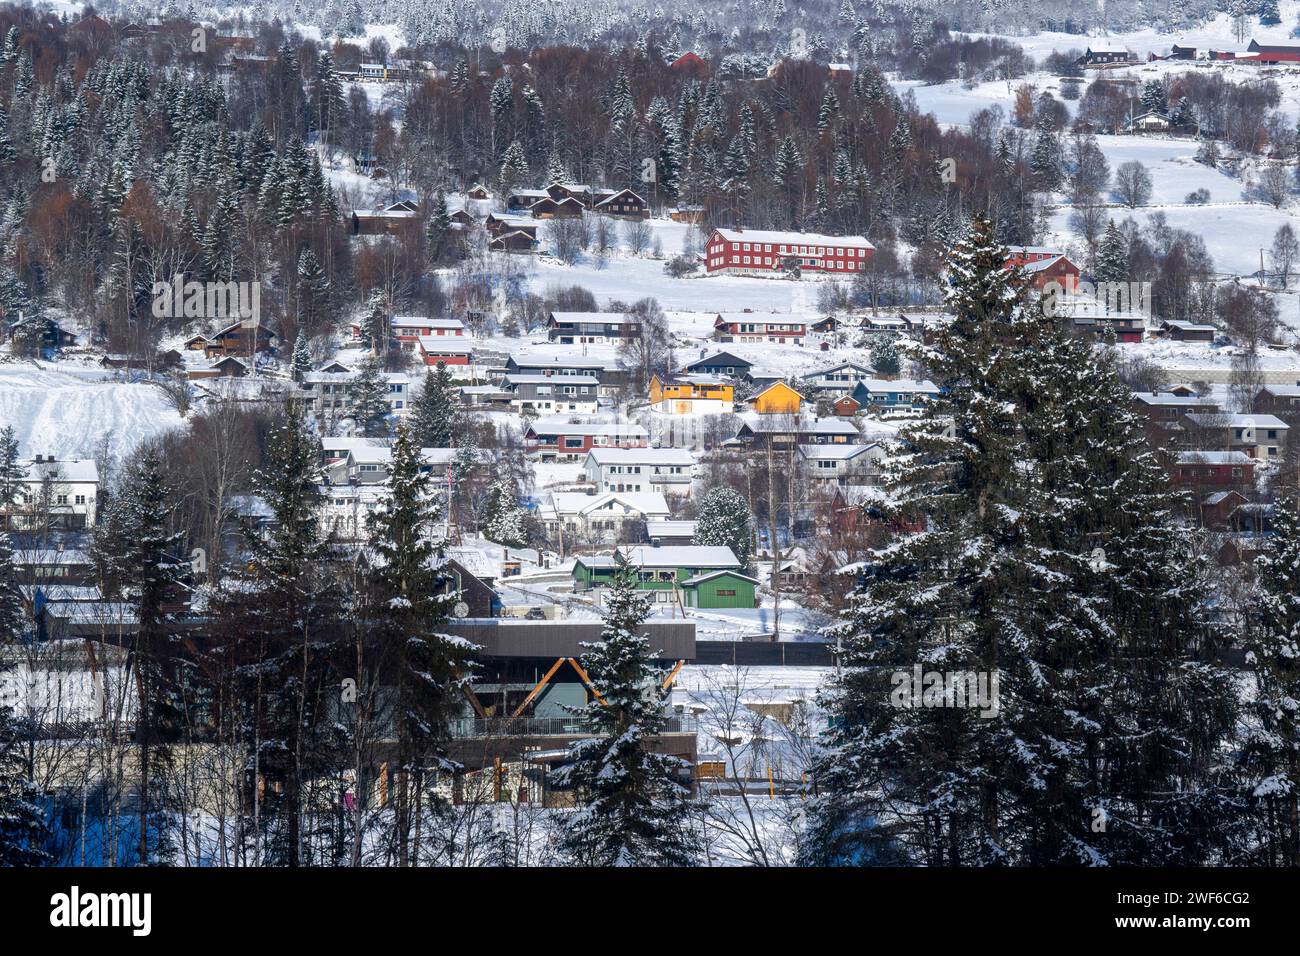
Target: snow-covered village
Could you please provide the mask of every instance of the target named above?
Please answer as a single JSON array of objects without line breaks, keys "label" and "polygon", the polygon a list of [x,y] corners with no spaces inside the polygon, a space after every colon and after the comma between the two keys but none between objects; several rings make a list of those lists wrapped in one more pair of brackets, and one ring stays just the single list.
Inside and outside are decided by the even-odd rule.
[{"label": "snow-covered village", "polygon": [[707,11],[673,0],[164,3],[0,3],[0,863],[17,868],[492,868],[496,867],[1293,868],[1300,864],[1300,499],[1300,376],[1300,3],[1295,0],[1111,0],[1098,5],[912,0],[728,0]]}]

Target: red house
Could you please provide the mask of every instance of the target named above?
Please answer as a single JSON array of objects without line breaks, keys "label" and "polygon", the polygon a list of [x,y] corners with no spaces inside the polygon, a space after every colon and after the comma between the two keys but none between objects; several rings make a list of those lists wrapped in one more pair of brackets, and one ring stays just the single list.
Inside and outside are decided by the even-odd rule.
[{"label": "red house", "polygon": [[1177,487],[1217,490],[1229,490],[1254,484],[1254,460],[1241,451],[1183,451],[1176,454],[1170,466],[1172,483]]},{"label": "red house", "polygon": [[[406,351],[414,350],[416,341],[421,337],[463,337],[465,333],[465,325],[459,319],[429,319],[411,316],[394,316],[390,323],[392,335]],[[356,339],[362,336],[362,327],[359,320],[351,322],[351,332]]]},{"label": "red house", "polygon": [[836,274],[849,274],[865,268],[875,250],[871,242],[860,236],[831,236],[809,233],[715,228],[706,244],[706,267],[708,272],[717,274],[766,275],[788,271],[792,264],[803,270]]},{"label": "red house", "polygon": [[646,448],[649,434],[644,427],[631,422],[572,422],[562,418],[538,419],[527,428],[524,438],[525,453],[540,456],[544,462],[568,458],[581,458],[594,448]]},{"label": "red house", "polygon": [[793,320],[789,315],[744,312],[740,313],[718,313],[715,318],[713,339],[722,342],[774,342],[801,345],[808,332],[807,324],[802,321]]},{"label": "red house", "polygon": [[470,364],[472,357],[472,349],[469,345],[458,344],[451,338],[441,338],[429,336],[420,336],[416,341],[416,348],[424,364],[432,367],[440,363],[449,366],[464,366]]},{"label": "red house", "polygon": [[1021,266],[1036,262],[1051,260],[1063,256],[1062,252],[1051,247],[1033,246],[1020,246],[1010,248],[1006,267]]},{"label": "red house", "polygon": [[1286,62],[1300,62],[1300,46],[1290,45],[1261,45],[1253,38],[1247,48],[1248,53],[1258,54],[1257,62],[1264,65]]},{"label": "red house", "polygon": [[1072,293],[1076,291],[1080,276],[1080,269],[1073,262],[1063,255],[1059,255],[1054,258],[1037,260],[1022,264],[1021,268],[1028,278],[1033,289],[1040,292],[1050,283],[1056,283],[1063,292]]}]

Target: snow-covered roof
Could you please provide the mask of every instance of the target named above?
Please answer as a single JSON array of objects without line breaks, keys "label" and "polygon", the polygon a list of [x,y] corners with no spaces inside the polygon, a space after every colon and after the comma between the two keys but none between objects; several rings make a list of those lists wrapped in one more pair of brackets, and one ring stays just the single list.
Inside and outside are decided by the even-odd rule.
[{"label": "snow-covered roof", "polygon": [[840,247],[855,247],[874,250],[874,245],[863,236],[834,236],[822,234],[771,230],[757,230],[722,228],[716,228],[716,232],[729,242],[751,242],[805,245],[830,245]]},{"label": "snow-covered roof", "polygon": [[681,567],[698,568],[738,568],[742,566],[730,548],[723,546],[690,546],[666,546],[662,547],[640,546],[620,547],[616,553],[634,567],[677,568]]},{"label": "snow-covered roof", "polygon": [[877,443],[865,444],[845,444],[799,445],[799,452],[803,458],[815,460],[821,459],[828,460],[848,460],[856,457],[872,449],[880,447]]},{"label": "snow-covered roof", "polygon": [[928,380],[895,379],[891,380],[877,379],[863,379],[860,385],[869,392],[907,392],[937,395],[940,390],[934,383]]},{"label": "snow-covered roof", "polygon": [[573,422],[563,417],[551,417],[536,420],[528,427],[531,432],[542,435],[637,437],[648,437],[648,432],[643,426],[630,422],[605,422],[595,421]]},{"label": "snow-covered roof", "polygon": [[465,327],[463,322],[455,318],[433,319],[424,318],[413,316],[394,316],[390,323],[393,328],[412,326],[425,328],[455,330],[463,330]]},{"label": "snow-covered roof", "polygon": [[1238,465],[1252,464],[1254,460],[1243,452],[1237,451],[1181,451],[1176,454],[1176,460],[1178,464],[1191,464]]},{"label": "snow-covered roof", "polygon": [[692,576],[681,582],[681,586],[696,586],[704,582],[720,576],[727,575],[745,580],[757,585],[761,584],[757,579],[739,572],[732,569],[723,569],[702,574]]},{"label": "snow-covered roof", "polygon": [[459,354],[472,354],[473,350],[471,345],[457,342],[454,337],[436,336],[430,336],[420,335],[417,342],[424,351],[435,351]]},{"label": "snow-covered roof", "polygon": [[1186,418],[1198,427],[1215,428],[1245,428],[1289,430],[1289,426],[1281,418],[1267,414],[1225,413],[1207,412],[1209,413],[1188,413]]},{"label": "snow-covered roof", "polygon": [[858,428],[850,421],[841,417],[815,418],[802,414],[793,420],[787,415],[772,415],[749,412],[739,416],[752,432],[760,434],[774,433],[783,434],[793,431],[804,434],[859,436]]},{"label": "snow-covered roof", "polygon": [[659,492],[612,492],[592,495],[580,492],[551,492],[541,510],[543,514],[556,516],[589,514],[596,511],[622,512],[628,515],[668,515],[670,511],[663,494]]},{"label": "snow-covered roof", "polygon": [[697,521],[691,520],[656,519],[646,521],[648,537],[693,537],[696,529]]},{"label": "snow-covered roof", "polygon": [[557,322],[584,323],[623,324],[638,323],[639,318],[622,313],[606,312],[557,312],[549,313]]},{"label": "snow-covered roof", "polygon": [[691,466],[696,462],[693,456],[687,449],[667,448],[636,448],[630,449],[596,448],[588,451],[588,459],[600,465],[617,464],[674,465]]},{"label": "snow-covered roof", "polygon": [[1133,392],[1134,399],[1147,405],[1201,407],[1213,407],[1217,404],[1211,398],[1194,396],[1183,396],[1159,392]]},{"label": "snow-covered roof", "polygon": [[504,377],[503,382],[511,384],[531,384],[598,385],[599,381],[596,377],[587,375],[551,376],[540,374],[511,373]]},{"label": "snow-covered roof", "polygon": [[99,479],[97,463],[92,459],[69,459],[53,461],[47,458],[43,460],[26,462],[25,481],[38,483],[48,480],[54,482],[61,481],[87,483],[97,483]]}]

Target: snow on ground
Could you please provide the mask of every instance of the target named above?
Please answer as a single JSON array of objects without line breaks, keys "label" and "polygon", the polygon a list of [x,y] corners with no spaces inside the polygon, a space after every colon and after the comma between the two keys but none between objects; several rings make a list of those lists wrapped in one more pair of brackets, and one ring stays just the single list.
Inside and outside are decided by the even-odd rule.
[{"label": "snow on ground", "polygon": [[[741,640],[747,635],[771,634],[774,623],[774,614],[770,595],[762,594],[763,606],[756,608],[686,610],[687,617],[696,622],[697,640]],[[787,598],[781,604],[780,630],[782,641],[814,641],[825,640],[820,629],[829,621],[825,616],[802,607]]]},{"label": "snow on ground", "polygon": [[1035,58],[1040,59],[1055,51],[1083,50],[1090,46],[1122,46],[1145,60],[1147,53],[1167,54],[1171,45],[1192,46],[1199,49],[1244,50],[1252,37],[1263,44],[1291,44],[1290,30],[1295,26],[1300,8],[1300,0],[1279,0],[1280,24],[1262,27],[1256,17],[1250,19],[1248,36],[1244,42],[1238,42],[1233,35],[1232,19],[1226,14],[1218,14],[1213,20],[1181,30],[1164,32],[1151,27],[1131,32],[1112,32],[1104,36],[1096,35],[1091,36],[1056,32],[1043,32],[1027,36],[997,35],[1014,42]]},{"label": "snow on ground", "polygon": [[116,381],[100,367],[63,362],[56,363],[11,362],[0,364],[0,426],[13,425],[23,457],[49,453],[59,458],[92,458],[103,439],[109,440],[111,453],[120,457],[145,439],[178,426],[182,422],[178,413],[167,404],[160,390],[147,384]]}]

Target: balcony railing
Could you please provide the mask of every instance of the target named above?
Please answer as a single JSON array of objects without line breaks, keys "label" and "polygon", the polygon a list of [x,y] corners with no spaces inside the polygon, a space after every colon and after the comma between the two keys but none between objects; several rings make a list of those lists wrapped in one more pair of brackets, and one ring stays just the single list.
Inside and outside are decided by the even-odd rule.
[{"label": "balcony railing", "polygon": [[[575,717],[529,718],[458,718],[451,721],[450,728],[452,738],[511,737],[584,736],[590,733],[580,718]],[[661,733],[695,733],[699,726],[696,718],[688,716],[674,716],[667,719]]]}]

